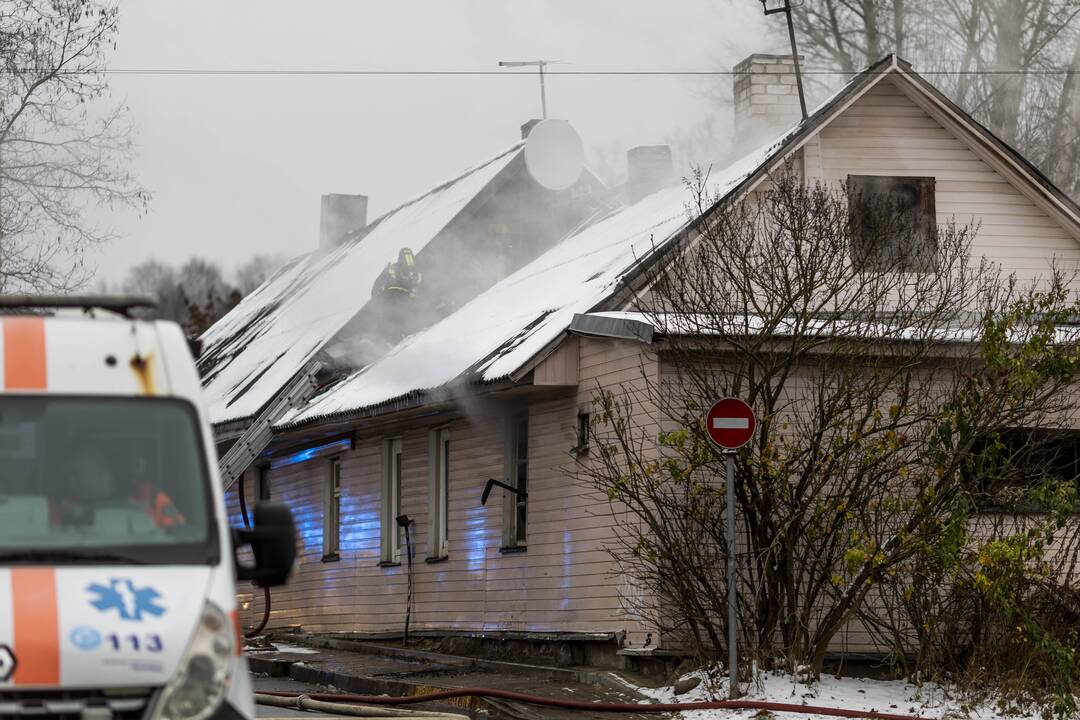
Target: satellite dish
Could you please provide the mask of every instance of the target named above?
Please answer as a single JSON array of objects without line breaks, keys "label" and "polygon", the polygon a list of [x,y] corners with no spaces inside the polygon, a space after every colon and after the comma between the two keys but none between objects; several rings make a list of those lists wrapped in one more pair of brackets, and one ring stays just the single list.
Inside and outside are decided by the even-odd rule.
[{"label": "satellite dish", "polygon": [[567,121],[547,119],[536,124],[530,131],[525,144],[524,154],[526,167],[529,173],[538,184],[550,190],[564,190],[575,184],[579,179],[584,166],[584,150],[581,138]]}]

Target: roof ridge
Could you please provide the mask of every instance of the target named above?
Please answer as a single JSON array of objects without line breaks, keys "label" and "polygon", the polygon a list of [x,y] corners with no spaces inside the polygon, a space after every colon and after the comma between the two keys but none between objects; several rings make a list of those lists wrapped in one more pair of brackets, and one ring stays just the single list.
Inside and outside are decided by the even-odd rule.
[{"label": "roof ridge", "polygon": [[416,203],[457,183],[509,154],[519,150],[526,144],[522,140],[501,151],[495,155],[482,162],[472,166],[436,186],[421,193],[385,212],[364,227],[353,231],[344,236],[337,247],[342,247],[347,244],[355,242],[362,238],[387,218]]}]

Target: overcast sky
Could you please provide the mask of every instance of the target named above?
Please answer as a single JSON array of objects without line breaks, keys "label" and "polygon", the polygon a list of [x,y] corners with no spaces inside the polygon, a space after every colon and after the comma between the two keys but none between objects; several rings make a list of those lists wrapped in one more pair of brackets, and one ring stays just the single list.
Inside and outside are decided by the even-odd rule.
[{"label": "overcast sky", "polygon": [[[110,80],[114,97],[129,104],[139,150],[135,172],[154,196],[147,216],[121,215],[111,219],[125,237],[94,254],[99,278],[118,281],[130,266],[150,256],[177,264],[193,254],[211,258],[230,270],[255,253],[301,254],[317,245],[319,194],[331,192],[368,194],[370,219],[515,142],[522,122],[540,113],[536,79],[518,76],[296,76],[116,75]],[[726,70],[752,51],[784,51],[783,16],[762,17],[758,0],[410,0],[250,0],[122,0],[119,43],[108,64],[117,69],[283,69],[498,70],[497,61],[542,58],[567,62],[555,70]],[[547,81],[549,115],[571,121],[589,149],[653,144],[697,123],[715,104],[708,92],[729,94],[730,78],[670,77],[554,76]]]}]

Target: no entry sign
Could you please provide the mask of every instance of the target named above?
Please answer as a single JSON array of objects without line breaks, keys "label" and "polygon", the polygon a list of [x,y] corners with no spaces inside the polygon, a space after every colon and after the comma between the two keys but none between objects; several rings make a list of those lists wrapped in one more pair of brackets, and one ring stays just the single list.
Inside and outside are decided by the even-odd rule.
[{"label": "no entry sign", "polygon": [[736,398],[723,398],[712,405],[706,416],[706,426],[708,434],[714,443],[723,449],[734,450],[746,444],[753,435],[756,423],[752,408],[745,402]]}]

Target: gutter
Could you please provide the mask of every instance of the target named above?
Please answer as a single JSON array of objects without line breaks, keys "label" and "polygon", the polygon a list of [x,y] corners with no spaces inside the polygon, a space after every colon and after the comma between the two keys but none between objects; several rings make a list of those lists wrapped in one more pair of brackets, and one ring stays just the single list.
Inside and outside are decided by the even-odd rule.
[{"label": "gutter", "polygon": [[[444,385],[433,389],[413,391],[363,408],[332,412],[302,420],[273,426],[276,434],[302,430],[328,423],[348,423],[377,418],[427,407],[431,413],[441,412],[457,405],[456,394],[453,388]],[[460,388],[462,393],[478,394],[474,391],[481,389],[486,393],[497,392],[511,387],[513,382],[508,378],[480,382],[462,383],[454,387]]]}]

